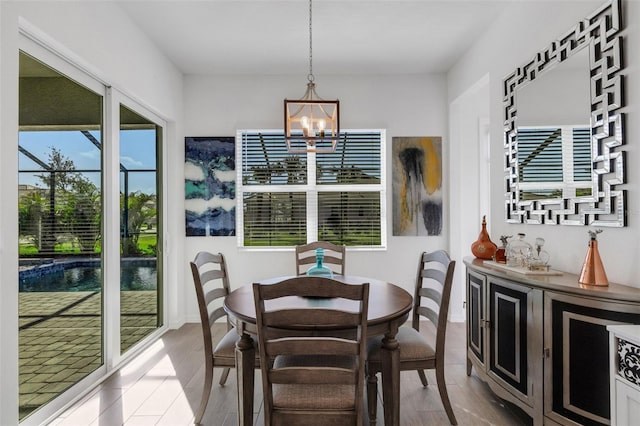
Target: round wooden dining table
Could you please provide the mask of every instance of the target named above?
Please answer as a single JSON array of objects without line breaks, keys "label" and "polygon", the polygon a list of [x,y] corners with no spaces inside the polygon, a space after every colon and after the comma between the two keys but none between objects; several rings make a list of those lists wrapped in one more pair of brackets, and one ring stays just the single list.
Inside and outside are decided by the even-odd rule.
[{"label": "round wooden dining table", "polygon": [[[367,336],[384,335],[382,342],[383,367],[382,372],[383,401],[385,425],[399,425],[400,369],[398,343],[395,337],[400,326],[407,320],[412,306],[412,296],[404,289],[388,282],[366,277],[336,275],[332,278],[345,283],[358,284],[366,282],[370,284],[367,329]],[[257,333],[255,308],[252,285],[245,285],[231,292],[225,299],[224,308],[239,334],[239,339],[236,346],[236,365],[238,400],[238,424],[244,426],[253,425],[254,387],[254,362],[255,352],[253,338]],[[313,307],[321,303],[323,307],[340,306],[348,301],[341,299],[313,299],[301,297],[292,297],[283,302],[283,307]],[[262,284],[275,283],[291,277],[280,277],[258,281]]]}]

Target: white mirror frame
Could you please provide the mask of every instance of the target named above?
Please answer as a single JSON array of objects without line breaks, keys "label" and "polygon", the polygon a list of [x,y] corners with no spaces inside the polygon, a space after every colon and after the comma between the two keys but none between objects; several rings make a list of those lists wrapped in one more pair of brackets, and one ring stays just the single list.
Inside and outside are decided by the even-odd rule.
[{"label": "white mirror frame", "polygon": [[[577,225],[620,227],[626,226],[625,191],[618,186],[625,183],[625,150],[623,132],[624,113],[619,111],[623,106],[623,74],[620,0],[610,0],[584,19],[504,79],[504,109],[505,113],[504,132],[505,156],[505,216],[508,223]],[[587,197],[520,200],[518,161],[517,130],[517,90],[584,48],[590,49],[590,74],[591,98],[590,112],[592,172],[592,195]]]}]

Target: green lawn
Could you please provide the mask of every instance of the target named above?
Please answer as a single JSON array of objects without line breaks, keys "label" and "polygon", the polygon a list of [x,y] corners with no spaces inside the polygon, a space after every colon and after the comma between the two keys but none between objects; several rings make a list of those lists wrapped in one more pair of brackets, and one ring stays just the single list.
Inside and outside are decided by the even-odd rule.
[{"label": "green lawn", "polygon": [[157,233],[148,233],[150,234],[140,233],[138,240],[138,247],[142,254],[149,255],[156,255],[157,241]]},{"label": "green lawn", "polygon": [[[141,255],[156,255],[157,241],[157,235],[154,231],[153,233],[141,233],[138,239],[138,247]],[[39,252],[38,248],[34,245],[31,238],[20,238],[19,247],[19,256],[37,255]],[[76,254],[81,253],[80,248],[72,242],[57,243],[54,249],[55,253],[64,254]],[[99,254],[101,251],[101,246],[97,242],[94,252]]]}]

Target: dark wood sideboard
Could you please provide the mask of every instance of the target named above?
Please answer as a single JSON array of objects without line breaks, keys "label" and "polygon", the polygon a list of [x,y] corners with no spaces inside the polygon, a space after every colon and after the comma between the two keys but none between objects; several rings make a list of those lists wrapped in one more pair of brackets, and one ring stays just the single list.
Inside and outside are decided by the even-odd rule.
[{"label": "dark wood sideboard", "polygon": [[479,259],[469,257],[464,259],[466,267],[467,349],[467,375],[471,374],[473,367],[480,378],[486,382],[497,396],[518,406],[531,416],[535,425],[560,424],[608,425],[611,417],[609,368],[610,364],[608,324],[640,324],[640,289],[612,283],[606,287],[581,286],[577,275],[566,273],[557,276],[524,274],[501,269]]}]

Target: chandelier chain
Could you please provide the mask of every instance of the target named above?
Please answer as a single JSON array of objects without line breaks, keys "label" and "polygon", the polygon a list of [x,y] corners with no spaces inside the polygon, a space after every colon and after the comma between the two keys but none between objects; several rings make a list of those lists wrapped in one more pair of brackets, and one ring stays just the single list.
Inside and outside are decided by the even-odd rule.
[{"label": "chandelier chain", "polygon": [[312,0],[309,0],[309,73],[308,78],[309,82],[313,82],[314,79],[312,61]]}]

